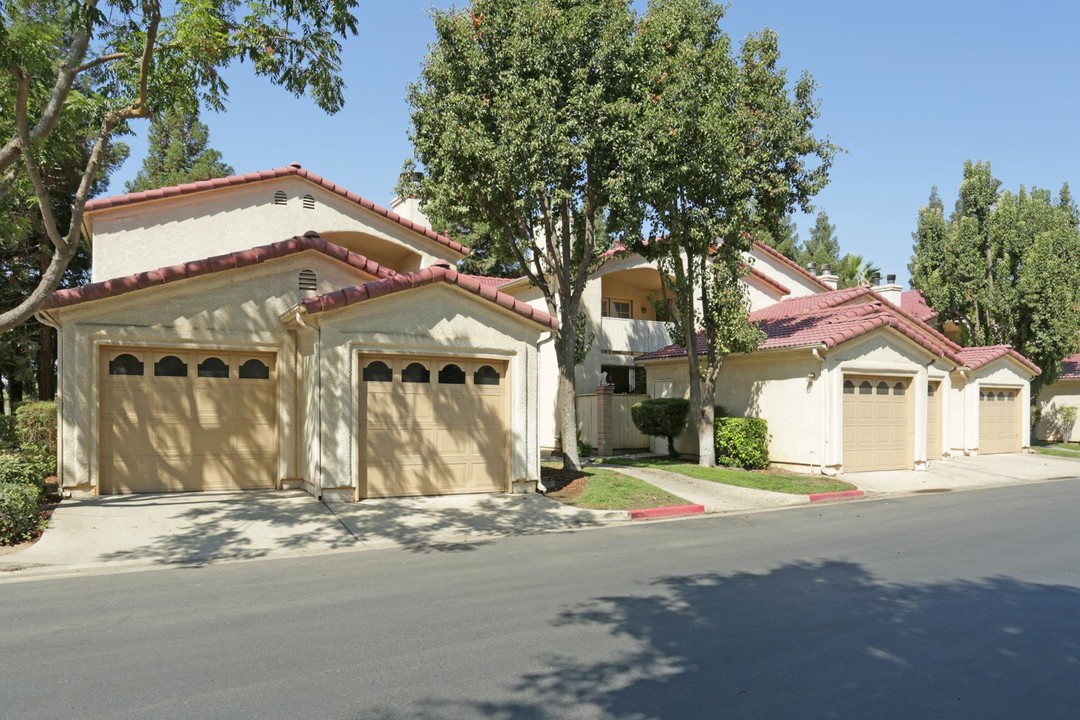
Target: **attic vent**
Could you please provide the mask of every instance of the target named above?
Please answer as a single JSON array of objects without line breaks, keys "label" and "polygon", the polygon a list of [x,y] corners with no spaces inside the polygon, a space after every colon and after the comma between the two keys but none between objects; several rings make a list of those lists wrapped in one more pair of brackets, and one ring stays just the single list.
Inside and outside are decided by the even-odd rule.
[{"label": "attic vent", "polygon": [[281,190],[275,192],[274,197],[274,205],[287,205],[287,196],[285,192]]},{"label": "attic vent", "polygon": [[302,292],[313,292],[317,290],[317,277],[315,272],[309,269],[300,270],[299,277],[299,290]]},{"label": "attic vent", "polygon": [[302,199],[302,205],[304,209],[311,210],[315,209],[315,199],[310,195],[304,195]]}]

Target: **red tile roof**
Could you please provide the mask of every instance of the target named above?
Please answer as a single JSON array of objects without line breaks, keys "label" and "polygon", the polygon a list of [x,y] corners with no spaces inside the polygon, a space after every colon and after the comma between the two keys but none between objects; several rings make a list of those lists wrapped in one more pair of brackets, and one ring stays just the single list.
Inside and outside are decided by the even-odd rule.
[{"label": "red tile roof", "polygon": [[1062,379],[1080,379],[1080,352],[1065,359],[1062,364],[1061,373],[1059,377]]},{"label": "red tile roof", "polygon": [[523,278],[508,278],[488,276],[479,275],[461,274],[462,278],[474,279],[482,285],[490,287],[500,287],[507,284],[516,282]]},{"label": "red tile roof", "polygon": [[217,272],[245,267],[307,251],[315,251],[349,265],[377,278],[388,278],[396,274],[392,270],[347,249],[327,241],[316,233],[310,232],[283,241],[200,260],[184,263],[54,292],[45,303],[44,309],[54,309],[131,292],[149,287]]},{"label": "red tile roof", "polygon": [[800,274],[817,286],[826,290],[831,290],[831,288],[807,270],[777,250],[769,246],[759,242],[753,242],[753,249],[770,256],[779,262]]},{"label": "red tile roof", "polygon": [[353,286],[314,297],[302,299],[301,304],[307,313],[314,314],[339,309],[364,301],[440,282],[454,285],[512,312],[541,325],[553,329],[558,327],[558,320],[549,314],[496,289],[473,276],[461,274],[452,269],[438,266],[432,266],[406,274],[400,274],[386,279]]},{"label": "red tile roof", "polygon": [[1011,356],[1037,374],[1041,373],[1041,369],[1027,358],[1008,345],[997,345],[993,346],[983,346],[963,348],[958,352],[964,365],[972,370],[977,370],[1002,357]]},{"label": "red tile roof", "polygon": [[129,205],[264,181],[293,176],[305,180],[325,189],[361,207],[384,217],[447,247],[462,255],[470,254],[470,249],[442,234],[436,232],[424,225],[411,221],[324,178],[297,165],[282,167],[139,192],[130,193],[91,200],[86,203],[85,211],[89,213]]},{"label": "red tile roof", "polygon": [[910,315],[921,321],[926,322],[933,318],[937,314],[928,304],[920,291],[916,290],[910,290],[901,293],[901,308]]},{"label": "red tile roof", "polygon": [[786,286],[773,279],[773,278],[751,266],[750,269],[749,276],[754,278],[774,288],[779,292],[781,296],[791,295],[791,290]]}]

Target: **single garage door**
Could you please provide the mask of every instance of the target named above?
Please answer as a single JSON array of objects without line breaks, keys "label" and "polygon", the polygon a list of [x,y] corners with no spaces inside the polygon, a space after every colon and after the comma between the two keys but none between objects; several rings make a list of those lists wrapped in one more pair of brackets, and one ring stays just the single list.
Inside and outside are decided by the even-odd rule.
[{"label": "single garage door", "polygon": [[1011,453],[1020,451],[1020,402],[1018,389],[996,388],[981,388],[979,407],[980,430],[979,454]]},{"label": "single garage door", "polygon": [[508,386],[505,375],[506,363],[487,360],[438,359],[415,357],[360,357],[361,375],[359,398],[360,495],[365,498],[507,491],[509,481]]},{"label": "single garage door", "polygon": [[845,376],[843,391],[843,451],[845,472],[900,469],[909,469],[913,466],[912,429],[909,395],[910,380],[902,378]]},{"label": "single garage door", "polygon": [[278,472],[278,448],[275,357],[269,354],[157,349],[110,349],[103,351],[101,393],[101,492],[108,493],[267,489],[276,487]]}]

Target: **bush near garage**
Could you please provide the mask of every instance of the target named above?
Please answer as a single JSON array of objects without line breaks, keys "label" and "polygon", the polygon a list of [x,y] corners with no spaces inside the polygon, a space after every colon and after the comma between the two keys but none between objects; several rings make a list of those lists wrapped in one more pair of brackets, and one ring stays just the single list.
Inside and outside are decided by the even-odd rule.
[{"label": "bush near garage", "polygon": [[26,451],[24,452],[10,452],[0,453],[0,484],[9,485],[23,485],[36,488],[39,494],[43,493],[45,485],[45,478],[53,474],[55,467],[55,461],[36,451]]},{"label": "bush near garage", "polygon": [[15,410],[15,435],[21,446],[39,448],[55,455],[57,450],[57,407],[55,401],[26,402]]},{"label": "bush near garage", "polygon": [[634,425],[641,433],[652,436],[667,438],[669,456],[673,458],[678,457],[673,440],[686,429],[689,407],[689,400],[674,398],[656,398],[642,401],[631,406],[631,415]]},{"label": "bush near garage", "polygon": [[30,483],[14,483],[0,482],[0,545],[12,545],[30,540],[37,536],[44,524],[40,506],[41,489]]},{"label": "bush near garage", "polygon": [[724,466],[748,469],[761,469],[769,466],[769,441],[767,421],[761,418],[742,418],[720,417],[715,419],[715,443],[717,463]]}]

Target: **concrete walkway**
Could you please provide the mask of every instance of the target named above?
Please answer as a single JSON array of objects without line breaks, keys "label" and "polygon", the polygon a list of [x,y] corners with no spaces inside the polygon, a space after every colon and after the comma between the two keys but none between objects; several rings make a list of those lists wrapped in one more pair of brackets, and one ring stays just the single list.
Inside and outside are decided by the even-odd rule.
[{"label": "concrete walkway", "polygon": [[937,492],[1017,485],[1067,479],[1080,479],[1080,459],[1032,454],[1006,454],[959,458],[932,462],[926,471],[888,471],[844,474],[841,479],[854,484],[868,493],[879,494],[900,494]]},{"label": "concrete walkway", "polygon": [[574,529],[630,520],[627,512],[577,509],[539,495],[464,495],[435,498],[387,499],[328,505],[300,491],[121,495],[63,501],[55,510],[49,528],[38,542],[17,552],[0,554],[0,580],[34,576],[136,569],[151,566],[196,566],[218,562],[384,548],[406,548],[417,552],[467,550],[494,537]]},{"label": "concrete walkway", "polygon": [[617,465],[599,465],[614,471],[639,479],[693,503],[703,505],[706,512],[715,513],[767,509],[810,504],[807,496],[745,488],[693,478],[682,474],[658,469]]}]

